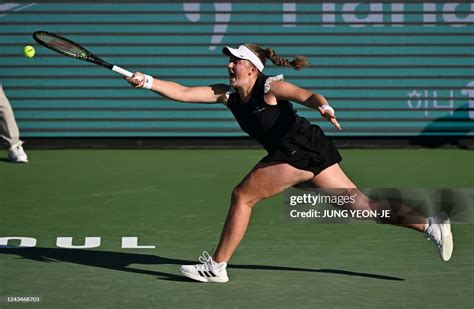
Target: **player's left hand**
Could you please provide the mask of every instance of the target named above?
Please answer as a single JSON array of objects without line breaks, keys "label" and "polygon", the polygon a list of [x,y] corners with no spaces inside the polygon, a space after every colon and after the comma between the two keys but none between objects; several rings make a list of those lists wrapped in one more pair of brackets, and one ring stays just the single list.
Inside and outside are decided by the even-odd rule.
[{"label": "player's left hand", "polygon": [[326,118],[326,119],[332,123],[334,127],[340,131],[342,131],[342,129],[336,118],[334,114],[331,110],[327,109],[323,109],[322,107],[318,107],[318,109],[320,112],[322,117]]}]

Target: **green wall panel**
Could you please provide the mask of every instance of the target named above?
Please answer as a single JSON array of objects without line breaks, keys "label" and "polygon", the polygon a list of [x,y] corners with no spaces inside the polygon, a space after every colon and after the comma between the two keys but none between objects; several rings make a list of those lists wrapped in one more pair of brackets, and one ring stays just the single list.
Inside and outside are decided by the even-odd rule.
[{"label": "green wall panel", "polygon": [[[77,41],[105,59],[133,71],[140,71],[191,86],[226,82],[226,58],[219,53],[223,46],[251,42],[274,48],[281,56],[290,57],[301,54],[310,58],[311,66],[299,72],[268,65],[265,73],[271,75],[283,73],[288,81],[326,96],[336,109],[338,118],[344,130],[338,133],[315,112],[295,104],[300,113],[325,129],[329,135],[350,136],[474,136],[474,2],[374,2],[368,3],[306,2],[264,3],[237,2],[221,3],[22,3],[0,3],[0,80],[11,102],[24,137],[131,137],[136,136],[209,137],[244,136],[225,106],[175,103],[143,90],[132,89],[120,76],[96,66],[58,55],[36,44],[31,37],[32,32],[39,30],[55,32]],[[31,60],[22,56],[23,45],[35,45],[38,55]]]}]

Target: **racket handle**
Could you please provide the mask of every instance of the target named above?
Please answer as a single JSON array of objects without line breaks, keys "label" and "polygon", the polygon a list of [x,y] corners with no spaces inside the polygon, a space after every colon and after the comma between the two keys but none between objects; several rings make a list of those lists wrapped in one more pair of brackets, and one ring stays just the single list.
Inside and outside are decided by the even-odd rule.
[{"label": "racket handle", "polygon": [[133,73],[129,72],[129,71],[122,68],[118,66],[114,65],[111,70],[120,74],[126,77],[131,78],[133,75]]}]

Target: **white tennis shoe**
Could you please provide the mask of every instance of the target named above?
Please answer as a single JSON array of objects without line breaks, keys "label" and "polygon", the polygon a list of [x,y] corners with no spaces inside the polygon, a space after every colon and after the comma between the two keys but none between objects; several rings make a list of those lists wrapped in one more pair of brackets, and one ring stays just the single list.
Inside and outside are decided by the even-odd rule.
[{"label": "white tennis shoe", "polygon": [[217,263],[211,257],[208,252],[204,251],[201,257],[198,258],[201,264],[191,265],[185,265],[181,266],[180,270],[183,275],[194,280],[202,282],[207,282],[224,283],[229,281],[226,270],[227,264],[226,262]]},{"label": "white tennis shoe", "polygon": [[425,237],[432,240],[434,242],[438,249],[440,256],[443,261],[449,261],[452,255],[453,249],[453,237],[452,237],[450,221],[448,216],[445,212],[441,212],[433,216],[428,218],[428,224],[425,230]]},{"label": "white tennis shoe", "polygon": [[8,151],[8,157],[11,162],[20,163],[26,163],[28,162],[28,158],[22,146],[23,142],[20,142],[16,144],[11,146]]}]

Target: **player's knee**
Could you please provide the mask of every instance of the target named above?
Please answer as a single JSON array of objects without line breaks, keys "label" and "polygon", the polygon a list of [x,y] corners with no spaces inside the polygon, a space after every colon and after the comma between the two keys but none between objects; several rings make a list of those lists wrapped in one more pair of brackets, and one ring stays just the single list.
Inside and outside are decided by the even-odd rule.
[{"label": "player's knee", "polygon": [[243,206],[252,207],[262,199],[260,199],[245,192],[241,189],[241,188],[237,187],[233,189],[231,197],[231,204],[237,206]]},{"label": "player's knee", "polygon": [[372,203],[370,199],[365,196],[361,196],[361,197],[356,198],[356,202],[353,208],[363,210],[370,210],[372,206]]}]

